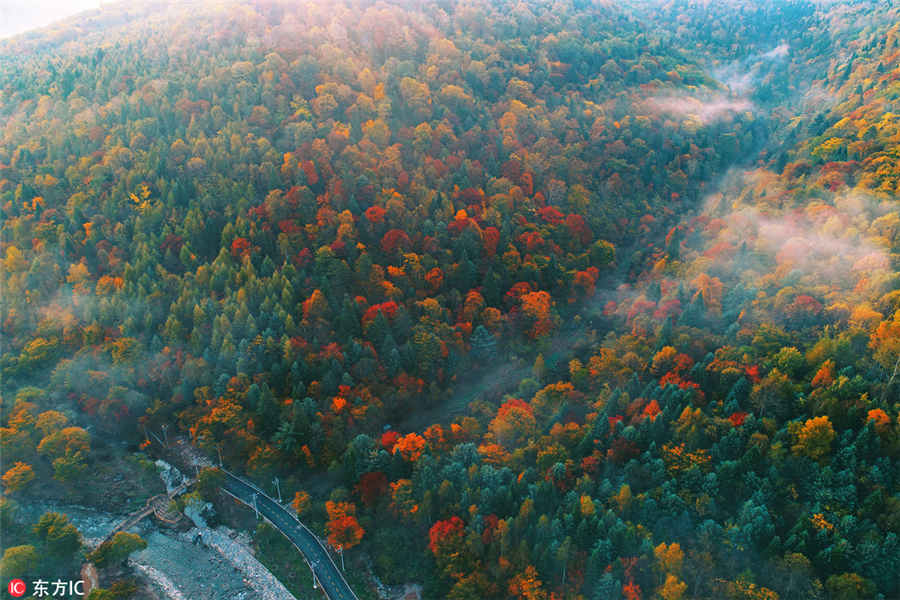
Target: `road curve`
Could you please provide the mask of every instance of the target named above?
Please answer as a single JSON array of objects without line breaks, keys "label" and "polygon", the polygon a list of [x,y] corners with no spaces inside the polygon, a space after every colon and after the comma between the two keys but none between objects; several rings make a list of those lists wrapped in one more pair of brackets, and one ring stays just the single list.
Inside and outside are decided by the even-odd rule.
[{"label": "road curve", "polygon": [[221,487],[224,491],[250,508],[254,506],[253,496],[256,495],[256,508],[263,517],[295,545],[304,557],[329,600],[359,600],[319,539],[289,511],[254,485],[222,468],[225,478]]}]

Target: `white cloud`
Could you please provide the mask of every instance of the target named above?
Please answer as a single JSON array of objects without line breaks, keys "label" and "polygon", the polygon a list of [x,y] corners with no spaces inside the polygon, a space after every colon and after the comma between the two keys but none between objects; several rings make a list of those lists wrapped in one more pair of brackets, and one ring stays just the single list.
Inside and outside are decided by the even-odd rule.
[{"label": "white cloud", "polygon": [[60,20],[75,14],[89,10],[96,9],[101,6],[101,0],[0,0],[0,38],[4,38],[46,26]]},{"label": "white cloud", "polygon": [[665,114],[681,117],[694,117],[705,123],[711,122],[726,118],[735,113],[751,111],[755,109],[751,102],[743,98],[731,98],[724,95],[716,94],[704,99],[688,95],[677,95],[673,94],[668,96],[659,96],[648,99],[645,103],[646,108],[656,113]]},{"label": "white cloud", "polygon": [[762,58],[767,59],[781,58],[786,57],[789,52],[790,48],[789,44],[782,44],[761,55]]}]

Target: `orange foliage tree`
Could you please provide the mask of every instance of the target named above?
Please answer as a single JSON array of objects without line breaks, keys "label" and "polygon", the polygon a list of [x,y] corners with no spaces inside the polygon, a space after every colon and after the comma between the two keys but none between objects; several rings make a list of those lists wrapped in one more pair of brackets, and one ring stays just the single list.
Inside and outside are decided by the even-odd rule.
[{"label": "orange foliage tree", "polygon": [[508,588],[510,594],[516,598],[527,600],[544,600],[548,597],[546,592],[543,588],[542,583],[534,566],[528,565],[523,572],[516,575],[510,580]]},{"label": "orange foliage tree", "polygon": [[426,445],[426,439],[415,433],[411,433],[397,440],[392,449],[393,454],[399,453],[405,461],[413,462],[417,461],[421,456]]},{"label": "orange foliage tree", "polygon": [[340,547],[345,550],[351,548],[359,543],[364,535],[365,531],[360,525],[356,517],[356,507],[353,503],[326,501],[326,508],[329,519],[326,525],[329,533],[328,538],[330,544],[335,547]]}]

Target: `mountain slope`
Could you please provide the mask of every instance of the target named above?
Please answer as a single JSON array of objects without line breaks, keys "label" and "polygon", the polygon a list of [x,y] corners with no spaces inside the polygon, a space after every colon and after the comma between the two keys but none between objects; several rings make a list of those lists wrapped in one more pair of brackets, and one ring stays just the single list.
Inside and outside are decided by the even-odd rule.
[{"label": "mountain slope", "polygon": [[[560,3],[344,2],[116,5],[59,27],[0,42],[0,203],[4,211],[2,329],[4,483],[9,496],[41,492],[72,498],[104,452],[138,452],[149,432],[176,431],[263,483],[277,473],[305,519],[343,548],[372,556],[376,573],[387,582],[423,581],[428,597],[874,598],[895,596],[900,510],[897,476],[900,381],[897,174],[898,12],[887,3]],[[390,429],[427,418],[440,423],[414,431]]]}]

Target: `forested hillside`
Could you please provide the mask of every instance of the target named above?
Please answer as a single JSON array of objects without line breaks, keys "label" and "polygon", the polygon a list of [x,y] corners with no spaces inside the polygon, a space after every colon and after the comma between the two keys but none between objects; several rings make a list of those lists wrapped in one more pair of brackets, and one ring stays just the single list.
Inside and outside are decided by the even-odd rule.
[{"label": "forested hillside", "polygon": [[[900,595],[900,275],[900,12],[888,2],[626,3],[344,1],[118,5],[0,43],[0,206],[2,210],[2,517],[37,494],[82,499],[112,455],[140,457],[154,435],[182,436],[262,483],[277,474],[303,520],[346,549],[348,561],[390,583],[419,582],[428,598],[876,599]],[[4,546],[39,542],[9,520]]]}]

